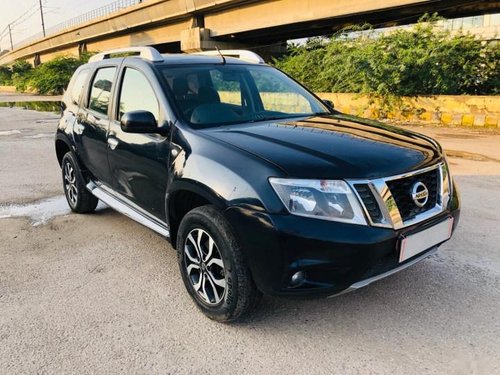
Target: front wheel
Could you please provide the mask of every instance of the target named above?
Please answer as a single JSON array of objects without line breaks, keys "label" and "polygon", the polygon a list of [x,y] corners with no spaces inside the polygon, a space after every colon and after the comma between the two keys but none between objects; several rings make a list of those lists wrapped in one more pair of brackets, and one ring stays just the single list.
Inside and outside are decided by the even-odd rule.
[{"label": "front wheel", "polygon": [[180,224],[177,244],[178,258],[180,270],[184,283],[190,295],[200,310],[211,319],[223,322],[235,321],[247,314],[257,305],[261,295],[253,281],[239,244],[230,225],[220,212],[214,206],[204,206],[193,209],[185,216]]},{"label": "front wheel", "polygon": [[61,163],[63,184],[63,187],[67,202],[72,211],[79,213],[86,213],[94,211],[98,203],[98,199],[87,190],[85,186],[85,181],[83,177],[77,161],[73,153],[68,151],[64,156]]}]

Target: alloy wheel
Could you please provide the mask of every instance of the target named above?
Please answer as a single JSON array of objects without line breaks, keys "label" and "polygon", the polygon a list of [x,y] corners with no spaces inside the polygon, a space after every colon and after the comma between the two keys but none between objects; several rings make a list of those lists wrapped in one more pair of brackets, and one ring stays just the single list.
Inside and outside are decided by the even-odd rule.
[{"label": "alloy wheel", "polygon": [[212,237],[203,229],[197,228],[190,231],[186,239],[184,246],[184,265],[186,273],[194,290],[204,303],[211,305],[218,305],[223,299],[226,292],[226,284],[224,263],[220,252],[217,245]]},{"label": "alloy wheel", "polygon": [[76,206],[77,202],[78,194],[78,190],[76,184],[76,176],[75,171],[73,167],[70,162],[66,162],[64,166],[64,182],[67,196],[73,206]]}]

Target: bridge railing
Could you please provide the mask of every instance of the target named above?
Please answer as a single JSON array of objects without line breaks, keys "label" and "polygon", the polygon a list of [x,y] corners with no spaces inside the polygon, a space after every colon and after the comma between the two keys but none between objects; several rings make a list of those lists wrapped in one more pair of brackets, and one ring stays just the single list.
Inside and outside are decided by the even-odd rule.
[{"label": "bridge railing", "polygon": [[[70,29],[78,25],[86,23],[94,19],[102,17],[121,10],[125,8],[139,4],[149,0],[117,0],[107,5],[100,7],[68,20],[46,29],[46,36],[52,35],[65,30]],[[13,49],[16,49],[32,41],[43,38],[43,33],[40,32],[15,44]]]}]

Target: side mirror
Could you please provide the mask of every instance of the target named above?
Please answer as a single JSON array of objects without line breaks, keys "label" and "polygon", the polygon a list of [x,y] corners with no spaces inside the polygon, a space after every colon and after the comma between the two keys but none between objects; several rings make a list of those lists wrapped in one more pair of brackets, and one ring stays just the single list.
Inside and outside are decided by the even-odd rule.
[{"label": "side mirror", "polygon": [[334,103],[330,100],[326,99],[322,99],[322,101],[328,108],[333,110],[334,108]]},{"label": "side mirror", "polygon": [[148,111],[139,110],[137,111],[131,111],[126,113],[122,115],[121,120],[121,128],[124,132],[131,133],[159,133],[160,129],[158,128],[156,119],[152,113]]}]

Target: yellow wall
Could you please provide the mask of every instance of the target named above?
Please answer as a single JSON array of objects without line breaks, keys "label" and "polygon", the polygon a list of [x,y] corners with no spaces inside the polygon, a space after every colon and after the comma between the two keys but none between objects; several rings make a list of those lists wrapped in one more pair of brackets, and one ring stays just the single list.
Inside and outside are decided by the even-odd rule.
[{"label": "yellow wall", "polygon": [[0,86],[0,93],[15,93],[16,91],[16,87],[14,86]]},{"label": "yellow wall", "polygon": [[[496,127],[500,127],[500,96],[435,96],[430,97],[402,98],[402,104],[408,111],[397,110],[387,114],[388,119],[404,122],[412,122],[452,126]],[[331,100],[339,111],[345,113],[373,119],[380,119],[380,113],[377,104],[370,104],[369,97],[356,94],[340,93],[316,93],[320,98]],[[298,95],[270,93],[261,93],[266,109],[281,111],[309,112],[308,103],[301,102]],[[220,92],[221,100],[228,103],[240,104],[240,93]]]},{"label": "yellow wall", "polygon": [[[402,101],[403,106],[411,109],[407,112],[399,111],[395,111],[388,114],[388,118],[395,120],[454,126],[500,127],[500,96],[453,96],[442,95],[429,97],[403,98]],[[375,104],[369,105],[369,97],[352,94],[326,93],[317,93],[319,97],[333,101],[337,109],[342,112],[346,113],[375,119],[379,118],[379,112]]]}]

